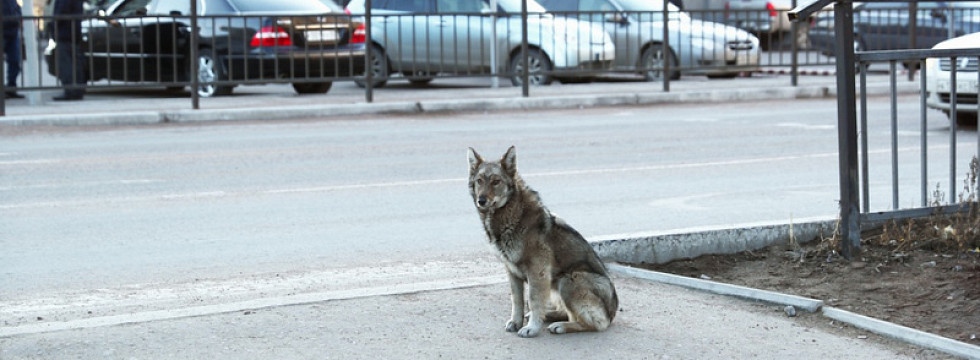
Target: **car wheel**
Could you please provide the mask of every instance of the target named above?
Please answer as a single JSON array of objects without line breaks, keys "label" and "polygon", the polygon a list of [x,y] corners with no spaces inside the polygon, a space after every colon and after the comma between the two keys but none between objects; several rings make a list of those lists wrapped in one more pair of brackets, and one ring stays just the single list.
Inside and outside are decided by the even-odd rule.
[{"label": "car wheel", "polygon": [[[645,49],[641,55],[638,66],[641,70],[641,73],[646,81],[663,81],[664,67],[663,47],[658,44],[653,44]],[[676,69],[678,65],[676,59],[672,50],[668,49],[672,68]],[[672,69],[670,79],[675,80],[680,79],[680,72]]]},{"label": "car wheel", "polygon": [[[388,80],[390,67],[384,49],[376,45],[371,45],[371,58],[368,64],[368,70],[372,72],[372,87],[376,88],[385,86]],[[360,79],[355,81],[356,85],[362,88],[366,87],[366,81]]]},{"label": "car wheel", "polygon": [[210,49],[200,49],[198,56],[198,87],[197,92],[199,97],[209,97],[219,95],[227,95],[232,93],[233,86],[223,85],[215,85],[214,82],[223,80],[226,78],[222,72],[219,65],[212,56]]},{"label": "car wheel", "polygon": [[324,94],[328,92],[332,85],[332,82],[321,82],[319,83],[293,83],[292,85],[295,91],[299,94]]},{"label": "car wheel", "polygon": [[[553,81],[553,77],[549,74],[553,69],[552,63],[544,53],[537,49],[529,49],[527,54],[528,60],[528,77],[529,85],[548,85]],[[522,86],[524,70],[523,65],[523,59],[520,52],[515,52],[509,62],[509,72],[511,75],[511,81],[514,86]]]}]

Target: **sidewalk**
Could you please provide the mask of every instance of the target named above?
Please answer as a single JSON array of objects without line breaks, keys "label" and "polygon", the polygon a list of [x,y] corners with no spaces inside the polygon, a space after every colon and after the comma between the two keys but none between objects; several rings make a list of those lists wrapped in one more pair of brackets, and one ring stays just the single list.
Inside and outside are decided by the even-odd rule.
[{"label": "sidewalk", "polygon": [[[702,102],[833,97],[836,93],[836,76],[799,76],[798,86],[791,86],[789,75],[756,74],[752,78],[710,79],[694,76],[670,83],[670,92],[664,92],[662,83],[619,78],[603,80],[587,84],[558,84],[529,88],[530,97],[522,97],[522,89],[502,80],[499,88],[492,88],[489,79],[477,78],[437,79],[427,86],[415,87],[404,81],[391,81],[387,87],[374,89],[372,102],[367,102],[365,91],[350,82],[336,83],[328,94],[298,96],[287,84],[236,87],[234,95],[200,99],[200,108],[194,111],[188,91],[169,93],[160,88],[130,89],[92,89],[83,101],[61,103],[49,100],[58,92],[43,92],[41,104],[31,105],[27,99],[7,100],[6,117],[0,117],[0,125],[124,125],[181,122],[308,119],[326,117],[389,114],[412,114],[426,112],[511,110],[539,108],[568,108],[607,105],[626,105],[689,102]],[[882,74],[873,74],[868,78],[869,94],[882,95],[888,92],[888,77]],[[899,92],[917,91],[919,82],[910,82],[899,77]]]}]

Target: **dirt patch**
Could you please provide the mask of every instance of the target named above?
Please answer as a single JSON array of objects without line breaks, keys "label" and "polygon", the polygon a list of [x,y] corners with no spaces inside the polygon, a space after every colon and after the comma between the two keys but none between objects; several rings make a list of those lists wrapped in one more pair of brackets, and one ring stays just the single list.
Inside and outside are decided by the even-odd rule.
[{"label": "dirt patch", "polygon": [[747,251],[731,255],[715,255],[657,265],[646,265],[642,267],[658,271],[818,299],[831,306],[980,346],[980,249],[975,249],[978,229],[966,222],[951,227],[949,221],[921,221],[894,224],[862,234],[861,253],[849,261],[840,256],[834,239],[815,240],[803,245],[776,245],[756,251]]}]

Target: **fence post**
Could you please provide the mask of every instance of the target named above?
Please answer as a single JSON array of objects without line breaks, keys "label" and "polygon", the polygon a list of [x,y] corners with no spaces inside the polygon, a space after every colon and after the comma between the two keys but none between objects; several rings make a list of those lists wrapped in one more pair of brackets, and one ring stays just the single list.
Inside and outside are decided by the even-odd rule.
[{"label": "fence post", "polygon": [[663,92],[670,92],[670,65],[671,61],[670,57],[669,36],[668,23],[669,25],[668,0],[663,0],[663,7],[662,11],[663,21],[663,47],[662,51],[663,67]]},{"label": "fence post", "polygon": [[372,34],[372,0],[365,0],[365,43],[366,47],[365,52],[365,100],[368,104],[373,102],[373,71],[372,66],[373,62],[372,55],[373,57]]},{"label": "fence post", "polygon": [[191,29],[190,34],[190,59],[191,90],[192,108],[196,110],[200,109],[200,98],[199,94],[200,80],[200,62],[198,40],[198,23],[197,0],[190,0],[191,11],[190,25]]},{"label": "fence post", "polygon": [[[798,86],[798,46],[797,42],[799,34],[799,22],[791,22],[791,86]],[[797,0],[792,0],[791,4],[792,8],[797,8]]]},{"label": "fence post", "polygon": [[522,97],[529,97],[529,73],[530,71],[528,61],[528,23],[527,0],[521,0],[521,16],[522,40],[521,45],[523,74],[519,75],[522,77]]},{"label": "fence post", "polygon": [[852,3],[846,0],[836,1],[834,6],[836,17],[835,24],[837,61],[838,119],[840,202],[841,209],[840,224],[841,245],[842,255],[847,259],[851,259],[860,250],[860,216],[858,192],[857,139],[857,128],[855,98],[855,57],[853,45],[853,22]]}]

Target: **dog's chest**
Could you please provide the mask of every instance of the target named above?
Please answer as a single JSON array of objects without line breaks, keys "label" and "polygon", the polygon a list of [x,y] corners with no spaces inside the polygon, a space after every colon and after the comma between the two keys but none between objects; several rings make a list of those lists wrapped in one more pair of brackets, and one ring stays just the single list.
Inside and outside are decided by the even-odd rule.
[{"label": "dog's chest", "polygon": [[484,219],[484,224],[490,241],[501,260],[505,261],[509,267],[513,264],[519,262],[523,255],[524,241],[522,232],[512,227],[497,226],[490,217]]}]

